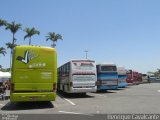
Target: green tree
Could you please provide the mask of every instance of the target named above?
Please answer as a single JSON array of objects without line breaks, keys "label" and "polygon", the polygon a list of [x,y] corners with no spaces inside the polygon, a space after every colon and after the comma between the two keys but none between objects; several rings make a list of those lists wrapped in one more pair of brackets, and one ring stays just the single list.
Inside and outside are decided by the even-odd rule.
[{"label": "green tree", "polygon": [[10,67],[11,69],[12,59],[12,52],[13,48],[17,45],[15,44],[13,44],[9,42],[7,43],[6,44],[7,48],[11,49],[10,60]]},{"label": "green tree", "polygon": [[16,41],[15,35],[18,30],[20,30],[22,25],[21,24],[17,24],[13,21],[12,23],[7,23],[6,26],[6,30],[10,30],[13,36],[12,43],[14,45]]},{"label": "green tree", "polygon": [[9,42],[7,43],[6,44],[7,48],[11,49],[11,50],[16,46],[18,45],[14,44],[13,44]]},{"label": "green tree", "polygon": [[59,40],[63,40],[61,35],[59,34],[54,33],[56,32],[49,32],[47,36],[46,37],[46,41],[51,40],[53,43],[51,46],[55,48],[56,44],[55,43]]},{"label": "green tree", "polygon": [[2,65],[0,65],[0,69],[2,69]]},{"label": "green tree", "polygon": [[41,33],[33,27],[34,28],[27,28],[24,30],[27,34],[24,36],[24,40],[27,38],[29,38],[29,45],[31,45],[31,38],[32,36],[37,34],[38,35]]},{"label": "green tree", "polygon": [[[6,20],[0,19],[0,27],[5,26],[6,26],[7,22]],[[5,49],[2,47],[0,49],[0,54],[1,54],[5,55],[6,53]],[[2,70],[2,65],[0,65],[0,70]]]},{"label": "green tree", "polygon": [[1,19],[0,20],[0,28],[2,26],[6,26],[7,22],[5,20]]},{"label": "green tree", "polygon": [[[18,30],[20,30],[22,25],[20,24],[16,24],[14,20],[12,23],[7,23],[6,26],[6,30],[10,30],[10,31],[12,34],[13,36],[12,41],[11,45],[12,43],[12,46],[15,46],[16,38],[15,39],[15,34],[16,34]],[[11,69],[12,61],[12,52],[14,47],[11,47],[10,61],[10,67]]]},{"label": "green tree", "polygon": [[6,51],[6,49],[2,47],[0,47],[0,54],[3,54],[5,57]]}]

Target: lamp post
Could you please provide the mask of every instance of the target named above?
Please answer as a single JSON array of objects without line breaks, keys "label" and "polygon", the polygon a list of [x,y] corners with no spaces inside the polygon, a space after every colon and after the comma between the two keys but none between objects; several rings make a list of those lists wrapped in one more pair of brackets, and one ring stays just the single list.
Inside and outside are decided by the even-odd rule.
[{"label": "lamp post", "polygon": [[83,51],[86,53],[86,60],[88,56],[88,50]]}]

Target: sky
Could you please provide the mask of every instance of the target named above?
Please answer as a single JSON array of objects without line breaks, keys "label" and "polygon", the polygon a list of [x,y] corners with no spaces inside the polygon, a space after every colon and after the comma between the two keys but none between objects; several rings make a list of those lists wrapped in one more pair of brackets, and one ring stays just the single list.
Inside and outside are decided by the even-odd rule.
[{"label": "sky", "polygon": [[[50,41],[46,41],[46,35],[50,32],[54,32],[62,35],[63,39],[58,41],[56,45],[58,65],[59,66],[72,59],[86,59],[86,54],[85,50],[87,50],[87,58],[94,60],[98,63],[111,62],[117,64],[118,67],[124,67],[127,69],[131,69],[135,70],[139,72],[145,73],[149,71],[156,71],[160,66],[160,54],[159,56],[160,48],[160,0],[0,0],[1,7],[0,8],[0,19],[3,19],[10,23],[13,21],[22,24],[22,30],[20,30],[16,33],[15,38],[17,39],[16,44],[21,45],[25,45],[29,43],[28,39],[24,40],[25,32],[23,31],[26,27],[35,28],[40,31],[40,35],[36,35],[32,37],[32,45],[51,46],[52,42]],[[0,64],[5,68],[10,67],[10,51],[5,44],[12,41],[12,36],[11,32],[5,29],[5,27],[0,27],[0,47],[4,47],[8,50],[6,56],[0,55]]]}]

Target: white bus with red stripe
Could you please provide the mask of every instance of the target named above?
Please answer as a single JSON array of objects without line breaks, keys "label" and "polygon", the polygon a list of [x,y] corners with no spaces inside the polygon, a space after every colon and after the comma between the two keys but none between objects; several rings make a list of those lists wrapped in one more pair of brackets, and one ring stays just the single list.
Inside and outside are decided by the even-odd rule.
[{"label": "white bus with red stripe", "polygon": [[57,87],[58,85],[58,90],[68,93],[83,93],[92,92],[96,92],[97,88],[96,84],[97,80],[96,65],[94,60],[71,60],[58,68],[58,82]]}]

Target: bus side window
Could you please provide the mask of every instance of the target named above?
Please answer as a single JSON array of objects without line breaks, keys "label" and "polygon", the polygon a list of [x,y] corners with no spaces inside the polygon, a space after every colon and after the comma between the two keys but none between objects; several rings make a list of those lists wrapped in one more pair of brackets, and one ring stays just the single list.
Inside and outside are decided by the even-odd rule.
[{"label": "bus side window", "polygon": [[62,67],[60,67],[60,77],[62,74]]},{"label": "bus side window", "polygon": [[60,68],[58,68],[58,75],[62,74],[61,73]]},{"label": "bus side window", "polygon": [[64,73],[67,74],[67,64],[65,64],[64,67]]},{"label": "bus side window", "polygon": [[64,65],[63,68],[63,73],[66,74],[66,68],[65,70],[66,66],[65,68],[66,65]]},{"label": "bus side window", "polygon": [[59,67],[58,69],[58,75],[60,75],[61,74],[60,69]]},{"label": "bus side window", "polygon": [[62,75],[63,75],[65,71],[64,70],[64,66],[62,66]]},{"label": "bus side window", "polygon": [[66,68],[66,73],[69,74],[69,68],[70,70],[69,66],[69,63],[67,63]]}]

